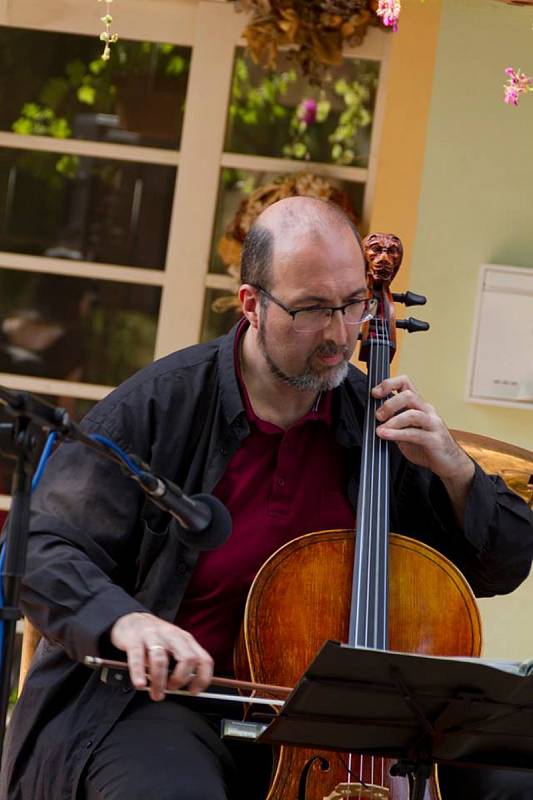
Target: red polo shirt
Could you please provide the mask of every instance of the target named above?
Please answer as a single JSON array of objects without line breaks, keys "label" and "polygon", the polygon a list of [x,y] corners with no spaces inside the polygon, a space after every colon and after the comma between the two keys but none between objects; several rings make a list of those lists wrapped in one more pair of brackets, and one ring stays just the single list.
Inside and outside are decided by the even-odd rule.
[{"label": "red polo shirt", "polygon": [[233,531],[227,542],[216,550],[201,553],[175,623],[189,631],[214,658],[216,673],[231,673],[233,648],[241,624],[247,593],[258,570],[270,555],[282,545],[302,534],[324,529],[354,527],[355,514],[346,494],[345,450],[335,442],[332,426],[332,392],[319,395],[313,408],[287,431],[257,417],[252,407],[240,373],[236,348],[236,369],[250,432],[230,461],[224,475],[213,492],[230,510],[233,520]]}]

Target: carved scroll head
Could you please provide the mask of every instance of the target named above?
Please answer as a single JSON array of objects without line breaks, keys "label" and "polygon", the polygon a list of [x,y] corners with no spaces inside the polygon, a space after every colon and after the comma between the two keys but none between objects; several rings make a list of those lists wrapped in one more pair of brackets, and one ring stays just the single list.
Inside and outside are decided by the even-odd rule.
[{"label": "carved scroll head", "polygon": [[362,242],[362,249],[366,265],[368,284],[370,288],[376,288],[384,283],[389,284],[395,276],[401,264],[403,256],[403,247],[400,239],[393,234],[379,233],[373,233],[365,237]]}]

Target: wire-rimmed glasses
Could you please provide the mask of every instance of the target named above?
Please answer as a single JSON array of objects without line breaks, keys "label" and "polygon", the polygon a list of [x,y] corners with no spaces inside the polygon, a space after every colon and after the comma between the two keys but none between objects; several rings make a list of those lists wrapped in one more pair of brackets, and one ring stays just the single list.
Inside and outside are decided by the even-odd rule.
[{"label": "wire-rimmed glasses", "polygon": [[334,313],[339,311],[345,324],[351,326],[361,325],[371,320],[375,313],[375,306],[376,302],[370,294],[339,306],[322,306],[316,305],[295,309],[290,308],[260,285],[253,286],[282,309],[292,318],[295,332],[317,332],[326,328],[331,321]]}]

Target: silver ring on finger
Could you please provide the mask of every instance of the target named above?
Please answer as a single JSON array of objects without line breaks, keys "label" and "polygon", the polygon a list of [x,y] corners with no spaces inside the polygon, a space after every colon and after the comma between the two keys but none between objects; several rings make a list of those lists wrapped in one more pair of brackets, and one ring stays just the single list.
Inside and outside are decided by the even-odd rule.
[{"label": "silver ring on finger", "polygon": [[166,652],[166,647],[165,647],[161,645],[152,645],[152,646],[147,647],[148,651],[159,650],[165,650]]}]

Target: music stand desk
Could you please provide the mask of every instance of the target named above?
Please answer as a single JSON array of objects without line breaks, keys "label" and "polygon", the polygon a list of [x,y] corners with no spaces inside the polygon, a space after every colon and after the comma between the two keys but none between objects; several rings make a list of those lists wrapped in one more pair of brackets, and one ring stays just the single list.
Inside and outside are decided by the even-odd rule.
[{"label": "music stand desk", "polygon": [[[452,763],[456,766],[485,766],[533,770],[533,677],[520,675],[513,664],[495,668],[477,659],[446,658],[406,654],[363,648],[355,648],[329,641],[325,643],[296,686],[279,715],[258,738],[260,742],[311,747],[319,749],[352,752],[398,759],[400,774],[411,773],[425,782],[431,763]],[[413,796],[422,797],[420,785]]]}]

